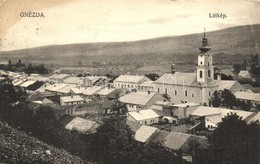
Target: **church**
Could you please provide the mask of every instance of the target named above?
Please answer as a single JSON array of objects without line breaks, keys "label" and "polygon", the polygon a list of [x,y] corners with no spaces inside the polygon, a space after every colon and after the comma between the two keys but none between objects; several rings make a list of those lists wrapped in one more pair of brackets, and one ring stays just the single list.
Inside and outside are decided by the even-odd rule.
[{"label": "church", "polygon": [[190,102],[199,103],[202,105],[210,105],[210,99],[212,95],[218,88],[218,82],[220,78],[214,80],[214,71],[213,60],[212,56],[211,49],[208,44],[208,40],[207,39],[204,30],[204,36],[202,39],[202,45],[199,49],[197,65],[196,69],[196,73],[188,73],[176,72],[174,62],[171,68],[171,73],[167,73],[163,75],[154,82],[155,91],[157,91],[161,94],[168,94],[170,97],[172,103],[176,104]]}]

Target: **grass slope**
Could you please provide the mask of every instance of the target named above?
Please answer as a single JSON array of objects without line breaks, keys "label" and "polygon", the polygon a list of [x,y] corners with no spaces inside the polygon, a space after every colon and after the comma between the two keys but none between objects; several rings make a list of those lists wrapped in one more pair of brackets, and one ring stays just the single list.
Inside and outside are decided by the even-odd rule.
[{"label": "grass slope", "polygon": [[[34,138],[29,136],[23,132],[14,129],[8,125],[1,122],[0,123],[0,163],[56,163],[87,163],[83,161],[78,157],[72,155],[63,150],[58,149],[48,145]],[[50,150],[51,154],[47,154],[45,150]]]}]

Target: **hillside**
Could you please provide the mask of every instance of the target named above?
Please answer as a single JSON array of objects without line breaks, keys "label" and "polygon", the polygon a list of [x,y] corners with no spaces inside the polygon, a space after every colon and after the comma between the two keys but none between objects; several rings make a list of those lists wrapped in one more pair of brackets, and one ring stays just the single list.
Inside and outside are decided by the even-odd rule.
[{"label": "hillside", "polygon": [[[0,60],[2,59],[6,60],[11,59],[17,60],[19,58],[25,61],[34,63],[35,62],[42,62],[52,64],[70,65],[72,63],[76,65],[80,62],[84,65],[96,61],[125,62],[129,63],[134,62],[167,62],[175,59],[179,62],[185,63],[194,62],[198,49],[201,44],[202,33],[198,34],[166,37],[130,42],[93,43],[72,44],[66,45],[54,45],[11,51],[4,51],[0,52]],[[260,53],[258,46],[260,45],[260,24],[256,25],[234,27],[206,33],[214,54],[229,54],[227,55],[217,56],[216,60],[222,60],[223,56],[228,58],[223,61],[231,60],[230,61],[236,60],[240,61],[242,58],[233,57],[229,57],[238,53],[248,55],[252,53]]]},{"label": "hillside", "polygon": [[[14,129],[8,125],[1,122],[0,123],[0,163],[63,163],[88,163],[83,161],[78,157],[72,155],[63,150],[58,149],[48,145],[34,138],[29,136],[23,132]],[[50,154],[46,153],[46,150],[50,150]]]}]

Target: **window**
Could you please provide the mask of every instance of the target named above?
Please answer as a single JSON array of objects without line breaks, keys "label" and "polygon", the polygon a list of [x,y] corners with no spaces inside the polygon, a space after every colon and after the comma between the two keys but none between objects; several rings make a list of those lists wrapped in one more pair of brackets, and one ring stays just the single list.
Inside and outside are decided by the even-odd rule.
[{"label": "window", "polygon": [[192,94],[192,97],[194,97],[194,94]]},{"label": "window", "polygon": [[210,70],[208,70],[208,77],[210,77]]},{"label": "window", "polygon": [[209,90],[209,96],[211,96],[211,92]]},{"label": "window", "polygon": [[208,65],[209,67],[209,63],[208,61]]},{"label": "window", "polygon": [[186,98],[188,93],[186,89],[185,94],[185,96]]},{"label": "window", "polygon": [[177,96],[177,90],[175,90],[175,96]]},{"label": "window", "polygon": [[167,94],[167,87],[165,90],[165,94]]},{"label": "window", "polygon": [[159,87],[158,89],[158,93],[160,91]]},{"label": "window", "polygon": [[202,61],[200,63],[202,66]]},{"label": "window", "polygon": [[200,78],[202,78],[202,71],[200,71]]}]

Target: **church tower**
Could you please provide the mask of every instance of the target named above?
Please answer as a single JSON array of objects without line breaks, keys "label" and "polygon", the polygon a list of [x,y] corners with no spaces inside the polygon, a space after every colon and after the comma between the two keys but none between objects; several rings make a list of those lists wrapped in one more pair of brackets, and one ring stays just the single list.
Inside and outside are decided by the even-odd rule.
[{"label": "church tower", "polygon": [[211,48],[209,47],[207,37],[206,39],[205,28],[204,31],[204,36],[202,39],[202,45],[203,46],[199,47],[200,52],[198,55],[197,75],[197,82],[203,84],[209,84],[213,83],[214,79],[214,69],[212,57]]}]

